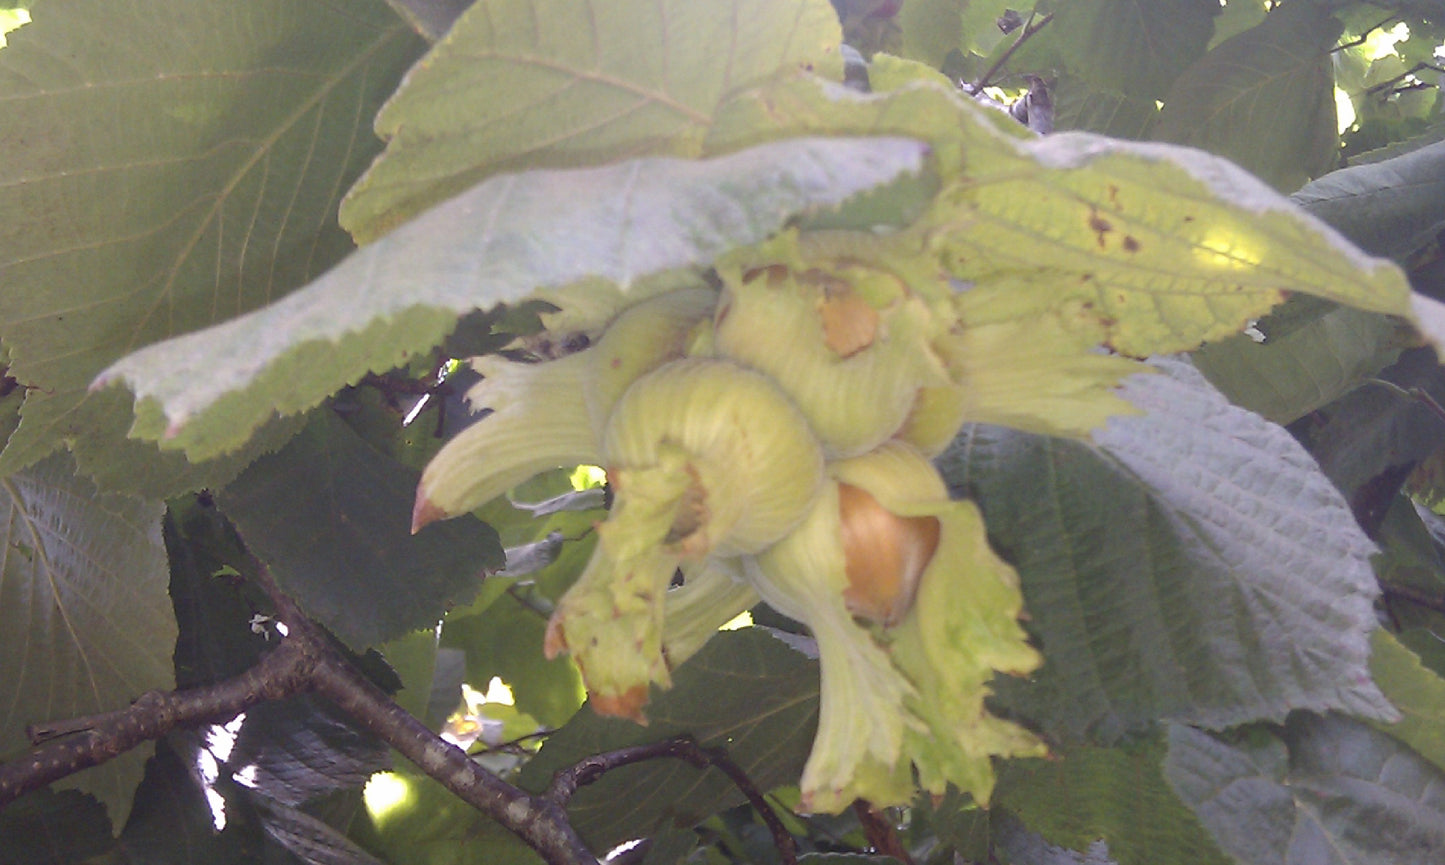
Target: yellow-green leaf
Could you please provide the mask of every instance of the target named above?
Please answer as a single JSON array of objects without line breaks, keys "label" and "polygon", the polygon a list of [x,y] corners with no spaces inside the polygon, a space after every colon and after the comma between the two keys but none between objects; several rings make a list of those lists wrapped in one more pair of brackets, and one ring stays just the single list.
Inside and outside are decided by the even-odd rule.
[{"label": "yellow-green leaf", "polygon": [[1397,723],[1388,725],[1376,723],[1376,727],[1411,747],[1423,757],[1445,770],[1445,681],[1421,663],[1421,659],[1387,631],[1381,629],[1376,631],[1372,640],[1371,674],[1382,690],[1400,711],[1402,717]]},{"label": "yellow-green leaf", "polygon": [[916,229],[927,234],[953,276],[968,283],[958,302],[969,324],[1026,320],[1050,311],[1099,328],[1103,342],[1127,356],[1179,351],[1237,332],[1292,293],[1307,293],[1364,309],[1409,317],[1410,290],[1401,272],[1388,262],[1365,255],[1337,233],[1240,168],[1220,158],[1179,146],[1121,141],[1079,132],[1031,137],[1001,114],[922,81],[885,94],[860,94],[820,80],[799,77],[740,97],[721,114],[708,146],[723,150],[776,137],[801,134],[890,134],[919,136],[932,144],[946,185]]}]

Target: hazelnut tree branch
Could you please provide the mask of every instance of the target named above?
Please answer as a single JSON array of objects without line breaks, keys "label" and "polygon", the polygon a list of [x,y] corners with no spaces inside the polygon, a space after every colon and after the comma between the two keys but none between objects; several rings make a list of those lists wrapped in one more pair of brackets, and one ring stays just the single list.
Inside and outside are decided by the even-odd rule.
[{"label": "hazelnut tree branch", "polygon": [[167,693],[147,692],[124,710],[30,728],[29,736],[38,746],[23,757],[0,765],[0,807],[51,782],[106,761],[146,741],[156,739],[177,728],[225,721],[254,704],[310,692],[322,695],[457,796],[519,836],[551,865],[594,865],[597,861],[569,823],[564,804],[524,791],[489,773],[459,748],[440,738],[356,670],[334,646],[321,628],[304,616],[294,602],[281,592],[265,567],[257,568],[255,581],[271,600],[287,632],[280,644],[245,673],[211,686]]},{"label": "hazelnut tree branch", "polygon": [[212,685],[180,691],[143,693],[130,707],[112,712],[32,726],[26,731],[35,748],[23,757],[0,765],[0,809],[23,795],[83,769],[90,768],[178,728],[225,722],[255,704],[310,693],[321,695],[458,797],[517,835],[551,865],[596,865],[597,860],[571,825],[565,808],[576,790],[617,767],[658,758],[677,758],[700,768],[717,767],[744,793],[772,834],[784,865],[797,863],[796,842],[746,774],[720,749],[706,749],[686,737],[594,755],[556,774],[546,792],[536,795],[511,785],[484,769],[460,748],[443,739],[401,707],[361,673],[335,648],[330,637],[281,591],[267,569],[257,563],[254,580],[272,602],[276,619],[286,626],[279,645],[243,674]]},{"label": "hazelnut tree branch", "polygon": [[798,855],[796,842],[756,786],[742,769],[721,749],[703,747],[690,737],[683,736],[659,742],[619,749],[589,757],[555,774],[551,783],[542,796],[564,807],[580,787],[594,782],[611,770],[636,763],[662,758],[678,759],[700,769],[713,767],[724,773],[747,799],[769,830],[783,865],[796,865]]}]

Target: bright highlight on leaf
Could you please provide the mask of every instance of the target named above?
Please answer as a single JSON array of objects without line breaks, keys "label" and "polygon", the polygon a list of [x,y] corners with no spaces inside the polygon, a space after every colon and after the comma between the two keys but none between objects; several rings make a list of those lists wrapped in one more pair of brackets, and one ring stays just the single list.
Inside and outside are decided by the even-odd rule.
[{"label": "bright highlight on leaf", "polygon": [[384,824],[388,816],[392,813],[406,808],[414,797],[411,784],[403,775],[392,772],[379,772],[372,775],[363,789],[363,800],[372,819],[379,824]]}]

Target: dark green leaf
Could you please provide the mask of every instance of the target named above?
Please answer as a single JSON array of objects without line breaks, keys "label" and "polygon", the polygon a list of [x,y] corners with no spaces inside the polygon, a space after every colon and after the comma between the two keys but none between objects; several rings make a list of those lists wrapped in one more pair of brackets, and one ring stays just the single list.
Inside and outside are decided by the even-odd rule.
[{"label": "dark green leaf", "polygon": [[1222,848],[1243,865],[1436,865],[1445,846],[1445,775],[1392,738],[1346,717],[1301,714],[1292,718],[1281,739],[1262,732],[1240,742],[1229,742],[1181,725],[1171,725],[1164,774],[1180,795],[1198,814]]},{"label": "dark green leaf", "polygon": [[184,688],[208,685],[242,673],[254,665],[269,646],[268,637],[275,635],[268,623],[253,620],[265,601],[254,588],[243,584],[236,569],[244,564],[244,555],[234,535],[213,506],[178,501],[172,503],[165,521],[165,541],[171,568],[170,594],[179,630],[175,653],[177,687]]},{"label": "dark green leaf", "polygon": [[56,793],[47,788],[28,794],[0,811],[0,845],[6,865],[49,865],[82,861],[103,856],[115,846],[105,808],[95,799],[73,790]]},{"label": "dark green leaf", "polygon": [[[367,121],[423,45],[381,0],[359,0],[339,6],[324,0],[257,0],[239,5],[221,0],[145,0],[122,7],[100,0],[46,6],[0,52],[0,98],[5,106],[0,165],[0,331],[10,351],[13,375],[30,387],[20,428],[9,441],[0,469],[7,472],[31,463],[64,442],[77,441],[83,472],[145,477],[137,467],[157,462],[154,449],[124,440],[124,418],[111,397],[100,410],[82,402],[95,373],[135,348],[199,328],[268,303],[323,271],[352,247],[333,217],[340,194],[376,152]],[[213,482],[218,471],[186,478],[184,461],[170,459],[159,469],[181,475],[167,493]],[[205,366],[196,363],[183,372],[192,377]]]},{"label": "dark green leaf", "polygon": [[1283,191],[1293,191],[1331,166],[1338,146],[1332,72],[1329,52],[1341,30],[1326,8],[1310,3],[1293,3],[1274,9],[1263,23],[1220,44],[1180,75],[1169,92],[1153,134],[1156,139],[1195,146],[1226,157]]},{"label": "dark green leaf", "polygon": [[[0,754],[27,747],[24,726],[122,709],[147,690],[168,690],[174,686],[172,659],[177,627],[167,590],[168,572],[161,528],[163,506],[158,502],[98,492],[90,482],[74,476],[70,457],[57,455],[0,482],[0,646],[0,749]],[[116,825],[123,825],[150,749],[148,745],[67,779],[65,786],[77,786],[103,801]]]},{"label": "dark green leaf", "polygon": [[1158,109],[1153,100],[1134,97],[1095,87],[1082,78],[1071,74],[1064,74],[1059,77],[1052,91],[1055,108],[1055,125],[1058,130],[1079,130],[1133,140],[1145,140],[1158,114]]},{"label": "dark green leaf", "polygon": [[362,786],[373,773],[391,767],[391,752],[383,743],[357,726],[356,722],[319,698],[305,695],[284,700],[262,703],[247,710],[237,729],[231,730],[232,742],[226,761],[232,773],[244,776],[248,787],[276,802],[297,806],[334,791]]},{"label": "dark green leaf", "polygon": [[841,140],[797,139],[759,146],[734,155],[701,161],[651,159],[579,171],[539,171],[490,179],[360,251],[302,291],[211,330],[143,349],[106,371],[101,381],[127,380],[140,398],[136,434],[161,439],[197,460],[235,449],[267,418],[309,408],[368,371],[386,371],[440,343],[462,315],[479,308],[524,300],[541,289],[560,290],[585,282],[603,296],[615,289],[639,294],[682,269],[705,265],[727,249],[761,241],[798,215],[839,205],[858,193],[922,169],[928,148],[913,139],[882,138]]},{"label": "dark green leaf", "polygon": [[517,709],[530,715],[547,727],[558,727],[574,715],[584,696],[580,675],[569,657],[547,660],[543,654],[543,636],[547,621],[536,612],[523,606],[510,596],[502,596],[480,614],[446,621],[442,633],[442,647],[465,650],[467,661],[467,681],[482,690],[494,675],[501,677],[512,689]]},{"label": "dark green leaf", "polygon": [[1093,87],[1150,102],[1163,98],[1172,83],[1183,70],[1203,54],[1213,32],[1213,18],[1220,10],[1215,0],[1154,0],[1144,3],[1134,0],[1069,0],[1056,6],[1053,20],[1034,39],[1053,42],[1068,70],[1088,81]]},{"label": "dark green leaf", "polygon": [[[524,786],[544,787],[554,772],[588,756],[621,747],[664,740],[686,732],[708,747],[723,747],[760,790],[798,781],[817,726],[818,664],[761,628],[720,632],[701,651],[675,672],[671,691],[655,692],[645,710],[650,721],[646,728],[622,719],[598,717],[587,708],[551,738],[522,774]],[[631,838],[647,836],[666,826],[686,827],[746,800],[726,777],[716,770],[700,771],[678,760],[659,760],[617,769],[578,793],[569,809],[574,825],[595,848],[603,849]]]},{"label": "dark green leaf", "polygon": [[381,861],[370,855],[334,827],[294,807],[268,801],[257,795],[257,810],[263,821],[265,832],[271,839],[306,865],[384,865]]},{"label": "dark green leaf", "polygon": [[1349,393],[1322,411],[1322,424],[1307,430],[1310,449],[1324,471],[1351,500],[1366,483],[1392,467],[1407,467],[1431,454],[1445,439],[1445,429],[1426,401],[1412,397],[1408,391],[1416,388],[1436,401],[1445,400],[1445,375],[1430,349],[1419,349],[1404,353],[1398,362],[1378,376],[1396,387],[1371,383]]},{"label": "dark green leaf", "polygon": [[1121,865],[1226,865],[1227,861],[1197,819],[1166,784],[1160,767],[1165,751],[1163,740],[1154,738],[1115,748],[1083,747],[1055,755],[1052,759],[1011,760],[1002,764],[993,802],[1017,814],[1026,826],[1054,844],[1085,853],[1096,839],[1104,839],[1111,857]]},{"label": "dark green leaf", "polygon": [[449,607],[468,602],[476,593],[483,571],[502,567],[501,547],[492,529],[470,517],[437,524],[414,536],[408,530],[418,473],[384,457],[363,443],[344,422],[322,411],[288,447],[258,461],[220,494],[218,501],[253,552],[271,567],[279,583],[313,616],[354,647],[364,648],[418,629],[435,626]]},{"label": "dark green leaf", "polygon": [[1287,424],[1339,398],[1395,361],[1404,346],[1415,339],[1413,332],[1393,318],[1305,296],[1295,296],[1255,325],[1255,335],[1240,334],[1206,345],[1193,354],[1193,360],[1202,373],[1234,403],[1278,423]]},{"label": "dark green leaf", "polygon": [[1440,141],[1382,161],[1348,167],[1329,173],[1298,190],[1290,197],[1307,210],[1330,224],[1367,252],[1401,261],[1434,240],[1435,236],[1445,224],[1445,141]]},{"label": "dark green leaf", "polygon": [[1304,450],[1282,429],[1228,403],[1182,361],[1159,361],[1161,374],[1132,377],[1121,392],[1147,414],[1116,418],[1094,436],[1100,448],[986,427],[969,427],[939,462],[952,487],[977,497],[994,542],[1019,570],[1031,626],[1041,642],[1046,664],[1029,684],[1006,678],[996,684],[1005,703],[1062,739],[1112,742],[1125,732],[1165,716],[1219,728],[1261,718],[1281,719],[1294,708],[1338,708],[1373,717],[1391,717],[1391,709],[1369,679],[1366,666],[1376,587],[1368,559],[1373,547],[1356,527],[1344,501]]},{"label": "dark green leaf", "polygon": [[[137,865],[245,865],[258,859],[263,842],[251,808],[232,785],[211,789],[217,800],[208,801],[207,791],[201,785],[196,764],[197,752],[194,735],[186,734],[158,744],[155,756],[147,763],[143,780],[136,792],[135,807],[119,839],[128,861]],[[223,814],[224,827],[217,831],[215,807]]]}]

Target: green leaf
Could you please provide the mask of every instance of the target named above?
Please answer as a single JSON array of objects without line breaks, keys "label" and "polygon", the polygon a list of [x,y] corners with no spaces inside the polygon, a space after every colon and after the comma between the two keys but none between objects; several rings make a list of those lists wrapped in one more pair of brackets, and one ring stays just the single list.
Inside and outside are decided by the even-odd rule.
[{"label": "green leaf", "polygon": [[1445,847],[1445,775],[1392,738],[1348,717],[1300,714],[1291,718],[1282,738],[1260,732],[1235,743],[1180,725],[1171,725],[1164,774],[1180,796],[1192,807],[1223,849],[1243,865],[1433,865]]},{"label": "green leaf", "polygon": [[115,843],[105,808],[94,799],[72,790],[58,793],[44,787],[20,798],[0,811],[0,849],[4,849],[7,865],[46,865],[97,860],[113,850]]},{"label": "green leaf", "polygon": [[1293,191],[1331,166],[1338,146],[1330,51],[1342,28],[1323,4],[1293,3],[1274,9],[1262,23],[1220,44],[1179,76],[1166,98],[1154,135],[1156,139],[1195,146],[1231,159],[1280,190]]},{"label": "green leaf", "polygon": [[379,647],[379,651],[403,683],[403,689],[392,697],[406,711],[430,725],[432,718],[429,710],[433,686],[436,681],[439,656],[438,636],[435,629],[414,631],[389,641]]},{"label": "green leaf", "polygon": [[1367,252],[1401,261],[1433,241],[1445,222],[1445,140],[1381,161],[1347,167],[1327,174],[1301,188],[1291,198],[1313,214],[1329,223]]},{"label": "green leaf", "polygon": [[1410,395],[1414,389],[1437,401],[1445,399],[1445,374],[1431,349],[1416,349],[1403,353],[1398,361],[1378,377],[1388,384],[1370,383],[1343,396],[1322,411],[1322,421],[1308,429],[1310,449],[1322,469],[1346,496],[1353,500],[1364,485],[1384,472],[1422,460],[1439,447],[1438,421],[1427,402]]},{"label": "green leaf", "polygon": [[388,148],[347,195],[339,218],[360,244],[369,243],[421,212],[495,174],[529,169],[592,166],[640,156],[696,156],[717,107],[733,93],[783,69],[816,64],[836,55],[841,36],[837,16],[826,0],[667,0],[661,3],[616,3],[600,9],[585,0],[478,0],[419,64],[376,118],[376,130]]},{"label": "green leaf", "polygon": [[[596,753],[690,733],[704,747],[722,747],[760,790],[797,782],[817,728],[818,665],[763,628],[721,632],[673,674],[673,688],[654,692],[647,706],[648,727],[620,719],[599,717],[586,709],[551,738],[523,772],[522,784],[535,790],[545,786],[554,772]],[[678,760],[657,760],[617,769],[578,793],[569,809],[573,824],[595,849],[605,849],[624,840],[650,835],[664,826],[691,827],[713,813],[746,801],[730,781],[716,769],[702,772]]]},{"label": "green leaf", "polygon": [[[991,0],[977,0],[961,3],[956,0],[910,0],[901,5],[895,17],[902,39],[901,55],[907,59],[920,61],[935,69],[941,68],[948,54],[963,47],[965,35],[965,16],[973,17],[993,11],[986,7],[1004,5]],[[993,26],[991,34],[987,28],[980,28],[976,36],[986,39],[994,35],[1003,35]]]},{"label": "green leaf", "polygon": [[[100,0],[83,0],[36,10],[36,20],[14,33],[0,57],[0,98],[5,106],[0,165],[0,335],[11,353],[11,374],[30,387],[20,427],[10,439],[0,473],[27,466],[64,442],[77,444],[85,473],[139,476],[157,460],[154,448],[125,442],[119,402],[92,407],[85,390],[97,372],[131,350],[262,306],[321,273],[351,248],[350,238],[333,223],[338,197],[375,152],[364,123],[423,45],[380,0],[360,0],[342,7],[322,0],[259,0],[239,6],[219,0],[145,0],[123,7]],[[210,483],[216,475],[185,477],[185,462],[172,459],[159,468],[183,477],[167,482],[169,493]]]},{"label": "green leaf", "polygon": [[[0,754],[27,748],[24,726],[123,709],[144,692],[174,688],[172,657],[177,629],[167,591],[168,573],[161,531],[161,503],[99,492],[88,481],[75,477],[69,457],[57,456],[0,481],[0,524],[4,555],[0,557],[0,656],[7,659],[0,672]],[[105,804],[115,825],[123,826],[150,747],[146,745],[60,783],[87,791]]]},{"label": "green leaf", "polygon": [[1133,140],[1146,140],[1159,111],[1154,101],[1094,87],[1081,77],[1066,73],[1059,76],[1051,93],[1055,107],[1055,128],[1059,130],[1077,130]]},{"label": "green leaf", "polygon": [[1163,739],[1149,738],[1122,748],[1075,748],[1052,759],[1011,760],[1003,763],[993,803],[1016,813],[1027,827],[1055,844],[1083,852],[1099,839],[1105,840],[1112,858],[1121,865],[1227,865],[1227,861],[1199,822],[1165,782],[1161,766],[1165,751]]},{"label": "green leaf", "polygon": [[577,711],[585,695],[579,671],[568,656],[548,660],[543,653],[543,639],[547,620],[508,595],[493,603],[481,614],[448,620],[443,627],[441,646],[465,651],[467,659],[467,681],[480,689],[494,676],[500,676],[512,689],[517,709],[530,715],[547,727],[560,727]]},{"label": "green leaf", "polygon": [[1336,400],[1395,361],[1403,347],[1416,337],[1395,318],[1298,295],[1287,300],[1267,318],[1255,323],[1255,335],[1239,334],[1201,347],[1192,357],[1200,371],[1234,403],[1279,423],[1289,423]]},{"label": "green leaf", "polygon": [[[201,786],[197,764],[198,746],[202,736],[190,732],[178,735],[175,741],[162,740],[145,768],[145,776],[136,792],[135,806],[118,841],[130,861],[192,865],[244,865],[255,858],[257,847],[262,843],[261,827],[252,821],[253,813],[235,785]],[[225,829],[217,832],[208,792],[222,797],[226,820]],[[56,859],[51,862],[77,862],[82,861]]]},{"label": "green leaf", "polygon": [[389,4],[420,34],[433,42],[445,34],[460,15],[472,4],[473,0],[388,0]]},{"label": "green leaf", "polygon": [[422,628],[434,627],[450,606],[467,602],[475,595],[484,570],[502,567],[501,547],[492,528],[469,517],[434,526],[414,536],[409,532],[409,516],[419,473],[394,462],[367,446],[343,421],[322,411],[288,447],[255,463],[220,494],[217,502],[236,525],[251,551],[270,566],[278,582],[311,615],[356,649],[365,648]]},{"label": "green leaf", "polygon": [[1019,570],[1032,630],[1039,636],[1046,663],[1029,684],[1005,678],[995,683],[1005,704],[1063,740],[1111,741],[1162,716],[1219,729],[1256,719],[1282,720],[1293,709],[1340,710],[1388,720],[1394,713],[1367,676],[1368,639],[1376,624],[1370,604],[1378,591],[1368,559],[1374,547],[1355,526],[1348,506],[1288,432],[1228,403],[1183,361],[1156,361],[1161,374],[1131,377],[1121,394],[1147,413],[1114,419],[1095,436],[1098,448],[984,427],[969,427],[939,463],[953,490],[974,494],[984,511],[991,538]]},{"label": "green leaf", "polygon": [[[584,282],[599,295],[616,289],[641,295],[646,278],[705,264],[727,249],[763,240],[796,215],[841,204],[853,195],[922,168],[925,148],[917,142],[898,139],[856,140],[805,140],[781,142],[713,160],[644,159],[596,169],[533,172],[490,179],[359,252],[307,287],[263,309],[211,329],[143,349],[111,367],[98,382],[127,380],[141,399],[135,435],[166,439],[197,460],[235,449],[273,412],[290,413],[309,408],[369,370],[384,371],[439,343],[465,312],[531,298],[538,289],[560,290]],[[191,372],[203,364],[207,376]]]},{"label": "green leaf", "polygon": [[1152,101],[1163,98],[1171,83],[1185,68],[1202,55],[1213,33],[1213,18],[1221,11],[1215,0],[1152,0],[1146,4],[1135,0],[1071,0],[1053,5],[1058,7],[1050,24],[1030,41],[1050,42],[1068,69],[1095,87],[1137,99]]},{"label": "green leaf", "polygon": [[1375,726],[1409,746],[1420,756],[1434,764],[1437,769],[1445,772],[1445,681],[1433,671],[1422,665],[1420,657],[1411,651],[1392,635],[1382,629],[1375,634],[1370,662],[1371,674],[1385,695],[1400,710],[1401,718],[1396,724]]},{"label": "green leaf", "polygon": [[410,865],[461,865],[465,863],[486,863],[490,865],[541,865],[542,860],[516,836],[457,797],[434,780],[421,774],[408,765],[387,776],[392,783],[401,785],[405,792],[396,805],[373,817],[374,827],[370,827],[371,847],[392,862]]}]

